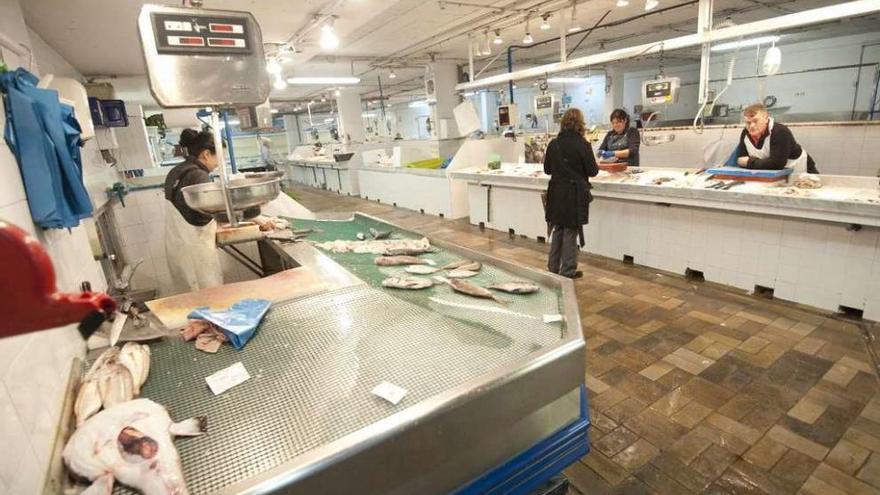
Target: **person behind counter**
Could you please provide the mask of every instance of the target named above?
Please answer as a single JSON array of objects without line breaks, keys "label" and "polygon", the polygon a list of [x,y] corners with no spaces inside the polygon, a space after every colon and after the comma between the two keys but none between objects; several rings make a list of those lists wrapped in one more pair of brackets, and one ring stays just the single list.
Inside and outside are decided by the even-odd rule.
[{"label": "person behind counter", "polygon": [[640,134],[639,130],[630,126],[630,118],[626,111],[622,109],[616,109],[611,113],[610,118],[612,126],[612,130],[608,132],[599,147],[599,156],[602,160],[620,162],[624,162],[633,167],[638,167],[640,160],[639,152],[640,144]]},{"label": "person behind counter", "polygon": [[208,131],[199,132],[192,129],[185,129],[180,135],[180,146],[186,153],[185,161],[177,165],[167,174],[164,186],[166,203],[165,208],[165,251],[171,277],[177,291],[193,291],[223,285],[222,272],[216,247],[216,235],[217,223],[214,218],[190,208],[184,200],[182,189],[188,186],[211,182],[209,173],[218,167],[219,161],[215,150],[213,134]]},{"label": "person behind counter", "polygon": [[746,127],[742,132],[737,151],[737,165],[743,168],[753,169],[780,170],[787,167],[792,168],[796,174],[807,172],[817,174],[819,173],[814,161],[796,140],[788,127],[775,121],[769,115],[767,108],[762,104],[758,103],[747,107],[742,111]]},{"label": "person behind counter", "polygon": [[571,108],[564,113],[560,123],[560,134],[548,144],[544,160],[544,173],[550,176],[545,213],[545,220],[552,225],[551,244],[548,262],[548,271],[572,278],[582,277],[583,273],[577,269],[579,247],[584,245],[583,225],[588,224],[589,212],[589,203],[591,199],[589,178],[597,175],[599,170],[591,146],[584,137],[586,126],[583,114],[579,109]]}]

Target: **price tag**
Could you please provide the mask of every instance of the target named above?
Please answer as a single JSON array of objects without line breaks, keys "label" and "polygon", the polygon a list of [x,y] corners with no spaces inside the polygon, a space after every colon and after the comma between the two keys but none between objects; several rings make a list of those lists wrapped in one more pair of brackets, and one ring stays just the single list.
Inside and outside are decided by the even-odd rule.
[{"label": "price tag", "polygon": [[242,363],[238,362],[205,378],[209,387],[214,394],[218,395],[235,386],[242,383],[250,378],[249,374]]},{"label": "price tag", "polygon": [[563,321],[563,316],[560,314],[545,314],[544,316],[543,314],[543,319],[544,323],[550,323],[559,322]]},{"label": "price tag", "polygon": [[407,394],[406,390],[389,382],[382,382],[373,389],[372,393],[382,398],[395,405]]}]

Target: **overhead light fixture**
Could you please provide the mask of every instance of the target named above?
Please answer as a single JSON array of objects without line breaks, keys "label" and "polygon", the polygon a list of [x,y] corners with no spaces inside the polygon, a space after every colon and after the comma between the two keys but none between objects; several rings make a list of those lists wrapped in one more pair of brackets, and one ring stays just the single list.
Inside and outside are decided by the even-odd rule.
[{"label": "overhead light fixture", "polygon": [[283,78],[279,77],[277,77],[273,83],[273,87],[277,90],[282,90],[286,89],[287,85]]},{"label": "overhead light fixture", "polygon": [[477,93],[473,92],[466,92],[462,94],[464,95],[462,96],[466,97],[470,97],[475,95]]},{"label": "overhead light fixture", "polygon": [[552,77],[547,79],[547,82],[553,84],[562,84],[567,83],[571,84],[576,83],[582,83],[587,81],[587,78],[575,77]]},{"label": "overhead light fixture", "polygon": [[645,11],[649,11],[655,8],[659,5],[659,0],[646,0],[644,9]]},{"label": "overhead light fixture", "polygon": [[540,29],[543,30],[549,30],[551,27],[551,23],[550,25],[549,20],[550,14],[546,14],[542,15],[542,21],[540,25]]},{"label": "overhead light fixture", "polygon": [[711,51],[715,52],[731,50],[739,48],[749,47],[764,44],[769,44],[778,42],[780,40],[780,36],[773,35],[775,36],[766,36],[740,40],[732,42],[722,43],[711,47]]},{"label": "overhead light fixture", "polygon": [[328,22],[321,27],[320,46],[325,50],[335,50],[339,45],[339,39],[334,30],[332,17]]},{"label": "overhead light fixture", "polygon": [[489,34],[488,29],[485,33],[485,49],[482,53],[482,55],[486,56],[491,55],[492,51],[491,50],[491,43],[489,38]]},{"label": "overhead light fixture", "polygon": [[530,33],[530,19],[527,15],[526,17],[525,28],[524,38],[523,36],[522,42],[525,44],[530,44],[534,42],[534,41]]},{"label": "overhead light fixture", "polygon": [[389,79],[395,79],[397,76],[393,69],[391,69],[389,73]]},{"label": "overhead light fixture", "polygon": [[279,113],[279,110],[274,108],[269,110],[271,114],[275,114]]},{"label": "overhead light fixture", "polygon": [[338,97],[341,95],[341,91],[338,89],[337,88],[334,92],[334,94],[337,98]]},{"label": "overhead light fixture", "polygon": [[326,96],[322,95],[321,100],[322,103],[326,102],[327,100]]},{"label": "overhead light fixture", "polygon": [[416,100],[418,101],[414,101],[410,102],[408,106],[411,108],[415,108],[426,107],[428,106],[428,102],[425,100]]},{"label": "overhead light fixture", "polygon": [[779,70],[781,66],[781,60],[782,56],[780,48],[775,45],[775,42],[766,52],[762,64],[762,71],[764,75],[775,75]]},{"label": "overhead light fixture", "polygon": [[371,118],[376,117],[376,114],[374,113],[362,113],[362,117],[365,118]]},{"label": "overhead light fixture", "polygon": [[577,4],[576,0],[573,0],[572,2],[570,26],[568,29],[568,32],[573,32],[581,30],[583,28],[579,24],[577,13],[577,7],[576,9]]},{"label": "overhead light fixture", "polygon": [[291,77],[286,79],[288,83],[294,85],[352,85],[360,83],[360,78],[354,77]]},{"label": "overhead light fixture", "polygon": [[282,66],[278,58],[274,57],[269,59],[266,65],[266,69],[269,74],[276,75],[280,75],[282,71]]},{"label": "overhead light fixture", "polygon": [[629,1],[627,0],[617,0],[616,5],[616,7],[625,7],[629,5]]},{"label": "overhead light fixture", "polygon": [[500,31],[501,30],[497,29],[494,31],[495,35],[493,42],[494,44],[499,45],[503,44],[503,40],[500,35]]}]

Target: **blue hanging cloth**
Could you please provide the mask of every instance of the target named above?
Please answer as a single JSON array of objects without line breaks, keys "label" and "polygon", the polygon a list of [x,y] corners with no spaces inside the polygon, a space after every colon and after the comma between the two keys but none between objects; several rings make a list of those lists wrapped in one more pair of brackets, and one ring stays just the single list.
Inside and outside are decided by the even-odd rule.
[{"label": "blue hanging cloth", "polygon": [[83,181],[80,141],[81,129],[70,106],[61,104],[56,91],[36,87],[38,79],[26,70],[20,68],[0,75],[0,88],[2,92],[6,119],[5,140],[15,155],[20,169],[34,223],[45,228],[70,228],[78,225],[80,219],[91,216],[93,208]]}]

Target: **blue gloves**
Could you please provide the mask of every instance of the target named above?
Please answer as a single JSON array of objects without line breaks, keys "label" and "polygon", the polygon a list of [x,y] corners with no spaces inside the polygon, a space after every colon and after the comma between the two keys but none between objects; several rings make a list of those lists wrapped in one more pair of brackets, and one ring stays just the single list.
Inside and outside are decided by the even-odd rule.
[{"label": "blue gloves", "polygon": [[204,307],[195,309],[188,315],[188,319],[200,319],[208,321],[220,328],[230,342],[237,350],[241,350],[252,336],[271,305],[270,301],[259,299],[244,299],[232,305],[225,311],[214,311]]},{"label": "blue gloves", "polygon": [[606,159],[613,158],[615,155],[614,151],[608,150],[603,150],[601,151],[600,152],[600,156],[602,159]]}]

